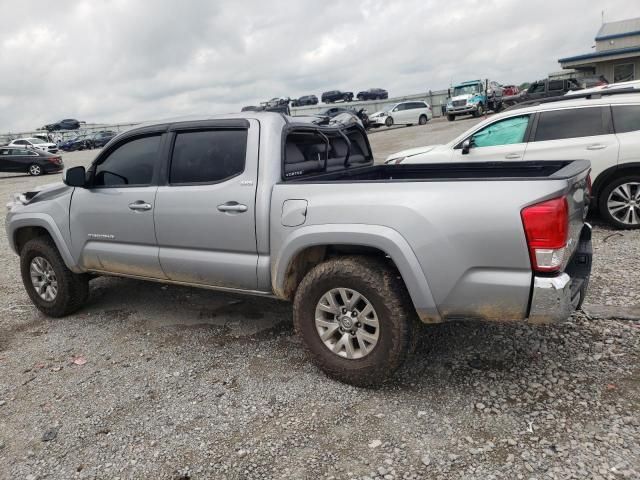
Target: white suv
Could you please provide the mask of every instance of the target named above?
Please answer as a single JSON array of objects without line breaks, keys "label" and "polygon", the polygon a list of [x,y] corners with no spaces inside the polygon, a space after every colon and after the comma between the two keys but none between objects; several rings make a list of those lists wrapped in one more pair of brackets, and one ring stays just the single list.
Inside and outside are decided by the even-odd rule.
[{"label": "white suv", "polygon": [[13,140],[9,145],[10,146],[32,148],[51,153],[57,153],[58,147],[55,143],[49,142],[39,138],[33,137],[27,138],[21,138]]},{"label": "white suv", "polygon": [[513,108],[485,120],[447,144],[422,147],[391,154],[385,163],[420,163],[494,161],[517,161],[587,159],[591,161],[593,188],[593,206],[608,223],[619,228],[640,228],[640,93],[620,92],[594,93],[581,98],[561,97]]},{"label": "white suv", "polygon": [[408,125],[417,124],[424,125],[433,117],[432,110],[429,104],[423,101],[408,101],[393,105],[390,109],[383,111],[377,112],[369,117],[373,127],[384,125],[390,127],[395,124],[403,124]]}]

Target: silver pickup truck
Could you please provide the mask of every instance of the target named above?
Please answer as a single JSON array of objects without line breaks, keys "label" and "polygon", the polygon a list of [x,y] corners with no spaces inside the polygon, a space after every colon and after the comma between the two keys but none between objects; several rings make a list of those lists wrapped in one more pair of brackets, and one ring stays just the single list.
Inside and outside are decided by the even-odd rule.
[{"label": "silver pickup truck", "polygon": [[565,320],[584,298],[591,267],[591,232],[584,220],[589,199],[588,161],[397,165],[375,165],[367,136],[360,125],[317,125],[312,119],[287,117],[282,114],[247,112],[243,114],[145,125],[118,135],[100,152],[90,168],[76,167],[66,170],[64,183],[15,195],[8,205],[6,228],[11,247],[19,255],[23,282],[34,305],[50,317],[64,316],[80,309],[89,296],[89,280],[97,275],[113,275],[293,300],[294,323],[316,364],[331,376],[356,385],[375,384],[390,376],[407,357],[420,324],[465,319],[542,323]]}]

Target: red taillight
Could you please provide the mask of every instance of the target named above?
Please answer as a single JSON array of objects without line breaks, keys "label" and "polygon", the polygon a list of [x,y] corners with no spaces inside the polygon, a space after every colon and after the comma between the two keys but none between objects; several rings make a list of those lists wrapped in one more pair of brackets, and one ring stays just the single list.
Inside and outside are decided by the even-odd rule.
[{"label": "red taillight", "polygon": [[48,161],[55,164],[60,164],[61,162],[61,157],[48,157]]},{"label": "red taillight", "polygon": [[552,272],[560,270],[564,262],[568,237],[568,203],[564,196],[527,207],[521,211],[521,215],[528,245],[533,270],[540,272]]}]

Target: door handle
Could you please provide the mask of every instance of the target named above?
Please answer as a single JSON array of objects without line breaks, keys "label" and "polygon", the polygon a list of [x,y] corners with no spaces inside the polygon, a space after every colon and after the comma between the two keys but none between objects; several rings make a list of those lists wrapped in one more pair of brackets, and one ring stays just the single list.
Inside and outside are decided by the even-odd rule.
[{"label": "door handle", "polygon": [[247,206],[234,201],[231,201],[224,204],[218,205],[217,209],[222,212],[227,212],[240,213],[245,212],[249,209]]},{"label": "door handle", "polygon": [[509,159],[517,159],[521,158],[521,154],[515,153],[510,153],[504,156],[506,157],[504,158]]},{"label": "door handle", "polygon": [[607,145],[599,144],[593,144],[586,147],[587,150],[599,150],[607,148]]},{"label": "door handle", "polygon": [[131,210],[136,211],[146,211],[151,210],[152,206],[152,205],[146,202],[139,200],[128,205]]}]

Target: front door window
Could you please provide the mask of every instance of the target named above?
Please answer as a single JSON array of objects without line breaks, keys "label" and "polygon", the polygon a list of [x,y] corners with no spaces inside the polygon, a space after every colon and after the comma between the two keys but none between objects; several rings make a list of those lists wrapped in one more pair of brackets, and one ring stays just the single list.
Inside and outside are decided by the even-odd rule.
[{"label": "front door window", "polygon": [[529,121],[529,115],[522,115],[524,116],[513,117],[495,122],[485,127],[474,134],[471,138],[473,147],[486,147],[524,143],[525,135]]}]

